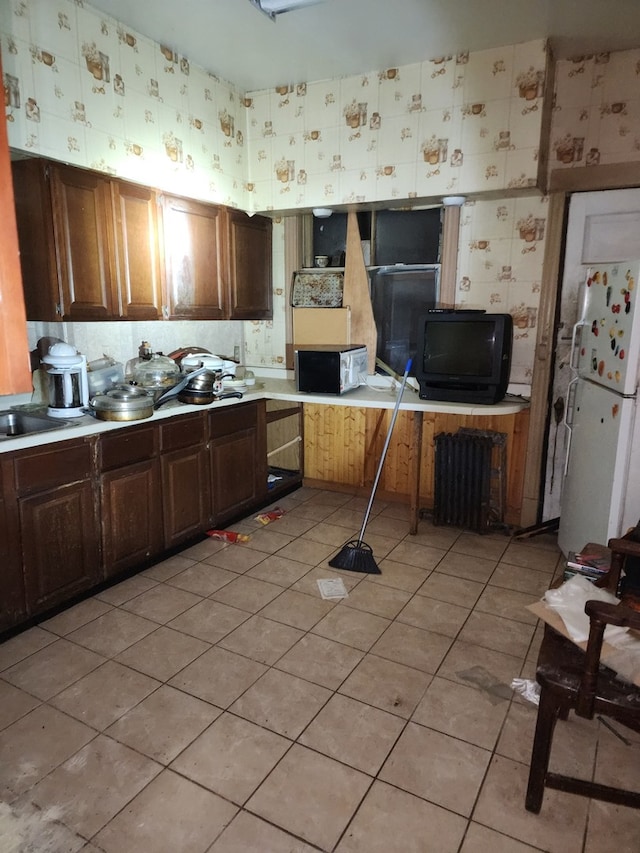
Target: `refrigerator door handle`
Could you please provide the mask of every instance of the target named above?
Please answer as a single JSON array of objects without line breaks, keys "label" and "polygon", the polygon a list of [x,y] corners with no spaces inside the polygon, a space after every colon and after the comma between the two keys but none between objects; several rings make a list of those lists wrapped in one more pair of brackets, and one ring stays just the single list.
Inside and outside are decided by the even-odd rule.
[{"label": "refrigerator door handle", "polygon": [[579,366],[579,354],[582,336],[582,330],[586,324],[581,320],[573,326],[572,332],[570,354],[569,365],[572,371],[577,371]]},{"label": "refrigerator door handle", "polygon": [[569,383],[567,390],[567,402],[563,419],[568,438],[565,455],[564,476],[566,477],[569,464],[571,445],[574,411],[576,394],[579,377],[575,376]]}]

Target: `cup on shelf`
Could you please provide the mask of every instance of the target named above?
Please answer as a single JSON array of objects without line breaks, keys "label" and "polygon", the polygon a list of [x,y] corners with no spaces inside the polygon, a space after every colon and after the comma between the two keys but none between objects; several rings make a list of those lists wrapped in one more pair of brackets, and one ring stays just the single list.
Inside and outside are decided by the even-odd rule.
[{"label": "cup on shelf", "polygon": [[315,265],[318,267],[324,268],[328,266],[329,262],[329,256],[324,255],[315,256]]}]

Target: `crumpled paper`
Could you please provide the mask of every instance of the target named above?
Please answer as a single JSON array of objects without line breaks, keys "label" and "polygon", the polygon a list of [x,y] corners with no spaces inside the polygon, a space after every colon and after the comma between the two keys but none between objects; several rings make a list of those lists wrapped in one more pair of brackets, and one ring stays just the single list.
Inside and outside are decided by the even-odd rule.
[{"label": "crumpled paper", "polygon": [[[576,575],[563,583],[560,587],[547,590],[544,595],[545,602],[561,617],[572,640],[577,643],[587,641],[589,636],[590,620],[584,610],[586,602],[590,600],[597,600],[618,605],[619,599],[607,590],[595,586],[589,581],[583,577]],[[613,626],[607,626],[604,635],[605,641],[612,645],[617,645],[616,640],[621,640],[627,634],[628,628]]]}]

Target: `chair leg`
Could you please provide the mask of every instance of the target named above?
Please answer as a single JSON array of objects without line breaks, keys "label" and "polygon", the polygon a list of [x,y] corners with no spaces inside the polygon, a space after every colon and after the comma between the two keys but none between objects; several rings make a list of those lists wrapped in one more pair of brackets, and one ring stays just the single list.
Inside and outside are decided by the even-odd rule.
[{"label": "chair leg", "polygon": [[556,721],[561,712],[561,705],[553,693],[542,688],[540,695],[535,734],[532,752],[529,777],[525,805],[526,809],[537,814],[541,810],[554,730]]}]

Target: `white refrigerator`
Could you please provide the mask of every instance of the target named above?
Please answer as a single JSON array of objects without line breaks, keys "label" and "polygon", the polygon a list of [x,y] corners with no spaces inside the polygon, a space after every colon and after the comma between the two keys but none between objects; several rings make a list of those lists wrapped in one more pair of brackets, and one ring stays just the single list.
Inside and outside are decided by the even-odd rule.
[{"label": "white refrigerator", "polygon": [[589,542],[607,543],[610,538],[622,535],[640,520],[640,417],[637,412],[637,396],[640,359],[640,311],[637,307],[640,260],[594,265],[587,270],[581,296],[582,307],[579,321],[575,327],[571,362],[572,380],[569,385],[565,420],[569,438],[562,489],[558,542],[563,553],[578,551]]}]

